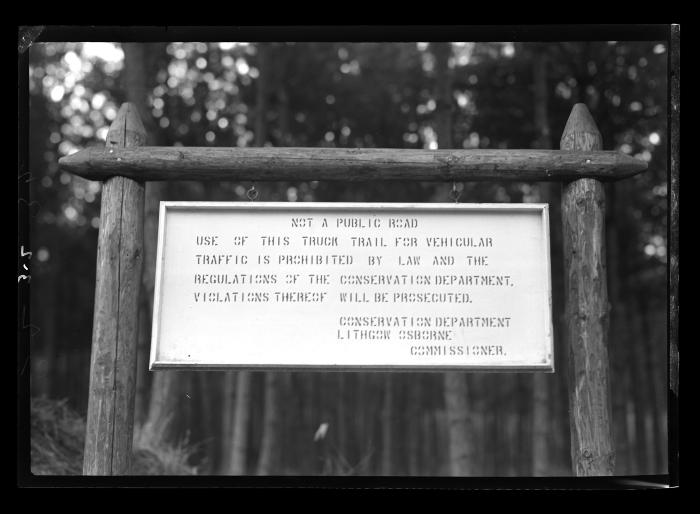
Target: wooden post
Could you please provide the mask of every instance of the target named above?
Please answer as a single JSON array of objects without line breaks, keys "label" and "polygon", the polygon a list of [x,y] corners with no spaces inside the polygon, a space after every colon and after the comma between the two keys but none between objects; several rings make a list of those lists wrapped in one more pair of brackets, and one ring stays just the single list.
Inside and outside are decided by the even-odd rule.
[{"label": "wooden post", "polygon": [[[143,183],[117,175],[103,183],[98,244],[90,381],[83,471],[83,475],[116,475],[128,473],[132,449],[136,368],[138,305],[142,263],[144,191]],[[134,104],[125,103],[121,107],[108,133],[104,156],[115,155],[118,148],[141,146],[145,141],[145,131]]]},{"label": "wooden post", "polygon": [[[569,351],[569,401],[572,467],[576,476],[604,476],[613,474],[615,461],[612,433],[609,388],[609,367],[607,346],[609,315],[607,288],[605,245],[605,201],[603,185],[599,180],[585,178],[564,183],[562,191],[562,211],[565,270],[567,336]],[[579,103],[574,106],[562,135],[560,149],[570,151],[589,151],[602,149],[602,138],[586,106]]]}]

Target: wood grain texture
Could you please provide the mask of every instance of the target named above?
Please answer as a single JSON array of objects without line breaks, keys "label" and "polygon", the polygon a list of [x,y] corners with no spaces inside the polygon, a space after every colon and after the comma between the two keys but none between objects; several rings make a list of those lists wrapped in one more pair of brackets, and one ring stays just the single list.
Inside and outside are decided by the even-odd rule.
[{"label": "wood grain texture", "polygon": [[[603,186],[598,180],[582,179],[565,184],[562,191],[562,211],[566,296],[566,330],[569,349],[569,401],[572,467],[576,476],[605,476],[613,474],[615,463],[611,417],[607,339],[609,319],[605,247],[605,200]],[[582,104],[575,104],[567,123],[560,144],[562,150],[599,150],[602,146],[601,136],[587,108]]]},{"label": "wood grain texture", "polygon": [[461,181],[511,180],[520,181],[560,181],[588,177],[604,180],[619,180],[647,170],[646,162],[612,151],[506,150],[425,150],[403,149],[290,148],[159,147],[123,148],[111,153],[92,148],[61,158],[59,164],[63,170],[93,180],[102,180],[119,175],[147,181],[176,180],[253,180],[264,181],[333,180],[356,181],[386,180]]},{"label": "wood grain texture", "polygon": [[[83,469],[83,475],[115,475],[128,473],[132,449],[136,364],[138,306],[142,260],[144,188],[142,184],[125,177],[114,177],[106,181],[103,186],[98,245],[89,396]],[[117,148],[141,145],[145,139],[145,131],[134,106],[127,103],[122,105],[108,133],[105,154],[113,153]]]}]

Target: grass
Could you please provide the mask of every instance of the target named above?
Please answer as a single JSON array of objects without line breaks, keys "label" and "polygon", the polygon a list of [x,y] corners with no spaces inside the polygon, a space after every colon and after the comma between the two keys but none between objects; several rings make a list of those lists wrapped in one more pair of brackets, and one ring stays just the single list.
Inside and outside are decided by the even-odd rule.
[{"label": "grass", "polygon": [[[53,400],[35,397],[31,402],[31,472],[36,475],[81,475],[85,432],[85,420],[68,406],[67,400]],[[174,445],[160,443],[153,444],[141,437],[135,437],[130,475],[197,475],[197,468],[187,463],[194,450],[186,442]]]}]

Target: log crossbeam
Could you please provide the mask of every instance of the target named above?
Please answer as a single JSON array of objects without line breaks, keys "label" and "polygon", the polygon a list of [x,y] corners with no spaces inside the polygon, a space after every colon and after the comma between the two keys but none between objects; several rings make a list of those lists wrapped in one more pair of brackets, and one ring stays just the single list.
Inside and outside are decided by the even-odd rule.
[{"label": "log crossbeam", "polygon": [[148,147],[118,148],[110,153],[98,148],[86,149],[60,159],[59,164],[63,170],[91,180],[105,180],[114,176],[122,176],[140,181],[194,180],[235,181],[249,180],[264,181],[334,180],[352,181],[399,180],[432,181],[567,181],[585,178],[594,178],[601,181],[613,181],[623,179],[645,171],[647,162],[613,151],[513,150],[455,150],[308,148]]}]

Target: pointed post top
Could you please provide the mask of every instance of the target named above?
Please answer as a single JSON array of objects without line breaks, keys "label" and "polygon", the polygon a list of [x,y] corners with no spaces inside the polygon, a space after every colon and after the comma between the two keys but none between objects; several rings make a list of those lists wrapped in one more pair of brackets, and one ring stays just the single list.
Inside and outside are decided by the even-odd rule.
[{"label": "pointed post top", "polygon": [[561,150],[591,151],[602,150],[602,137],[592,116],[585,104],[581,103],[577,103],[573,107],[561,137],[560,146]]},{"label": "pointed post top", "polygon": [[139,146],[144,146],[146,139],[146,134],[145,129],[136,107],[133,103],[126,102],[122,104],[114,120],[110,126],[107,136],[105,151],[111,150],[109,149]]}]

